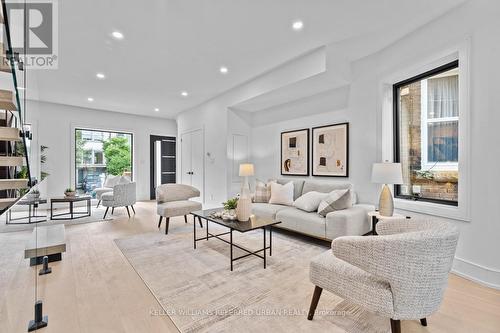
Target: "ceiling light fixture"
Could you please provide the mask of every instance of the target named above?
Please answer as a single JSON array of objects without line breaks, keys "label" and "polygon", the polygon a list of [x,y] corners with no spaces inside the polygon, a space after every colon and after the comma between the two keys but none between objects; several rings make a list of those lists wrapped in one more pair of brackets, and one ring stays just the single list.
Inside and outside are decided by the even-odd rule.
[{"label": "ceiling light fixture", "polygon": [[224,66],[221,66],[219,70],[221,74],[222,73],[223,74],[227,74],[228,72],[228,68]]},{"label": "ceiling light fixture", "polygon": [[154,110],[155,112],[159,112],[159,108],[155,108]]},{"label": "ceiling light fixture", "polygon": [[303,22],[299,20],[294,22],[293,22],[292,26],[293,30],[298,31],[302,30],[304,26]]},{"label": "ceiling light fixture", "polygon": [[182,91],[181,94],[183,97],[187,97],[188,96],[188,92],[186,91]]},{"label": "ceiling light fixture", "polygon": [[90,102],[93,102],[94,100],[94,98],[90,97],[89,97],[86,99]]},{"label": "ceiling light fixture", "polygon": [[97,73],[96,76],[97,78],[103,80],[101,79],[105,79],[106,75],[105,77],[105,74],[101,73]]},{"label": "ceiling light fixture", "polygon": [[121,40],[125,37],[124,36],[121,32],[117,31],[113,31],[112,34],[113,38],[118,39],[116,40]]},{"label": "ceiling light fixture", "polygon": [[19,86],[17,86],[17,89],[20,90],[25,90],[26,88]]}]

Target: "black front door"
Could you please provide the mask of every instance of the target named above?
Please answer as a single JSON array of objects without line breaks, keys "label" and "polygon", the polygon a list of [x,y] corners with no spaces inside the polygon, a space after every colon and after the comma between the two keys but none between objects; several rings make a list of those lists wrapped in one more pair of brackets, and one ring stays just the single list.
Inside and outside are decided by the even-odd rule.
[{"label": "black front door", "polygon": [[171,137],[151,135],[150,138],[150,199],[155,200],[155,190],[158,185],[170,183],[176,183],[176,137]]}]

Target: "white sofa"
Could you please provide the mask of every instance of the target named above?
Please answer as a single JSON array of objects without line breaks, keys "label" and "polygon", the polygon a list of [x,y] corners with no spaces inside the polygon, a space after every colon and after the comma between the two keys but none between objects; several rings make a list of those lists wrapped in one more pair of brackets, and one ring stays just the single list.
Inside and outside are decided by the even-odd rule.
[{"label": "white sofa", "polygon": [[306,212],[292,206],[288,206],[265,203],[252,203],[252,210],[253,214],[282,222],[275,227],[277,227],[297,232],[318,238],[328,240],[332,240],[340,236],[363,235],[371,231],[371,221],[366,213],[375,209],[373,205],[357,203],[357,197],[350,183],[328,181],[289,179],[278,179],[277,183],[284,184],[293,180],[294,188],[294,200],[308,192],[313,191],[328,193],[334,190],[343,189],[350,189],[352,194],[352,199],[353,207],[328,213],[325,218],[315,212]]}]

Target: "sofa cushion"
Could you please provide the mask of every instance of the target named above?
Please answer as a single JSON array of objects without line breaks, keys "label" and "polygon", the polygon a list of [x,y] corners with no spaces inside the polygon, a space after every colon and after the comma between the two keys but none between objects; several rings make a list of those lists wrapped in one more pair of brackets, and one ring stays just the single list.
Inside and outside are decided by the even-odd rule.
[{"label": "sofa cushion", "polygon": [[294,188],[293,182],[289,181],[286,185],[282,185],[278,183],[271,183],[271,196],[268,202],[272,204],[277,204],[290,206],[293,204]]},{"label": "sofa cushion", "polygon": [[341,190],[335,190],[328,194],[328,196],[321,201],[318,208],[318,214],[325,216],[329,213],[338,210],[346,209],[352,206],[351,195],[349,189],[345,189]]},{"label": "sofa cushion", "polygon": [[252,203],[252,213],[257,216],[261,218],[265,218],[275,220],[277,212],[284,209],[289,208],[288,206],[278,205],[266,203]]},{"label": "sofa cushion", "polygon": [[276,182],[279,184],[284,185],[291,181],[293,182],[294,190],[293,200],[295,200],[301,196],[303,191],[304,181],[304,180],[296,179],[292,180],[290,179],[278,179]]},{"label": "sofa cushion", "polygon": [[322,238],[325,238],[326,229],[325,222],[326,224],[326,219],[315,212],[311,213],[300,210],[296,208],[288,208],[279,211],[276,215],[276,220],[282,222],[276,226],[278,227],[282,227],[293,230],[310,235]]},{"label": "sofa cushion", "polygon": [[328,194],[315,191],[311,191],[301,196],[294,201],[293,206],[304,211],[309,212],[317,211],[320,203]]},{"label": "sofa cushion", "polygon": [[302,194],[309,193],[307,192],[315,191],[325,193],[329,193],[335,190],[350,189],[352,189],[352,184],[348,183],[338,183],[322,181],[322,182],[311,180],[306,180],[303,187]]},{"label": "sofa cushion", "polygon": [[187,215],[194,211],[203,209],[201,203],[189,200],[181,200],[179,201],[175,201],[165,202],[157,205],[157,214],[164,217],[171,217]]},{"label": "sofa cushion", "polygon": [[259,180],[256,180],[255,188],[255,192],[253,198],[253,202],[260,203],[268,203],[271,195],[271,182],[267,183],[267,184]]}]

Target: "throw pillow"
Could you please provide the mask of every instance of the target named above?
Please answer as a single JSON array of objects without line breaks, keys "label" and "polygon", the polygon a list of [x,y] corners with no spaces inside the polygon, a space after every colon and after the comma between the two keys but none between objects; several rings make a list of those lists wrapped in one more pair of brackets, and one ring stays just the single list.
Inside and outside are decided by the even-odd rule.
[{"label": "throw pillow", "polygon": [[338,210],[346,209],[352,206],[352,201],[350,191],[349,189],[344,189],[342,190],[335,190],[329,193],[327,197],[321,201],[318,207],[318,214],[325,217],[329,213]]},{"label": "throw pillow", "polygon": [[131,183],[131,180],[126,176],[121,176],[118,181],[117,184],[127,184]]},{"label": "throw pillow", "polygon": [[297,198],[293,204],[293,206],[304,211],[308,212],[312,212],[317,210],[319,206],[320,202],[328,196],[328,193],[323,193],[315,191],[311,191],[306,193],[298,198]]},{"label": "throw pillow", "polygon": [[113,188],[115,184],[116,185],[117,185],[119,180],[120,180],[120,176],[108,175],[104,183],[103,187],[109,188]]},{"label": "throw pillow", "polygon": [[290,206],[293,204],[294,186],[292,181],[291,181],[284,185],[276,183],[271,183],[271,195],[269,203],[274,204],[278,204]]},{"label": "throw pillow", "polygon": [[255,192],[253,198],[253,202],[258,203],[268,203],[271,195],[271,190],[270,185],[258,180],[256,180],[255,188]]}]

